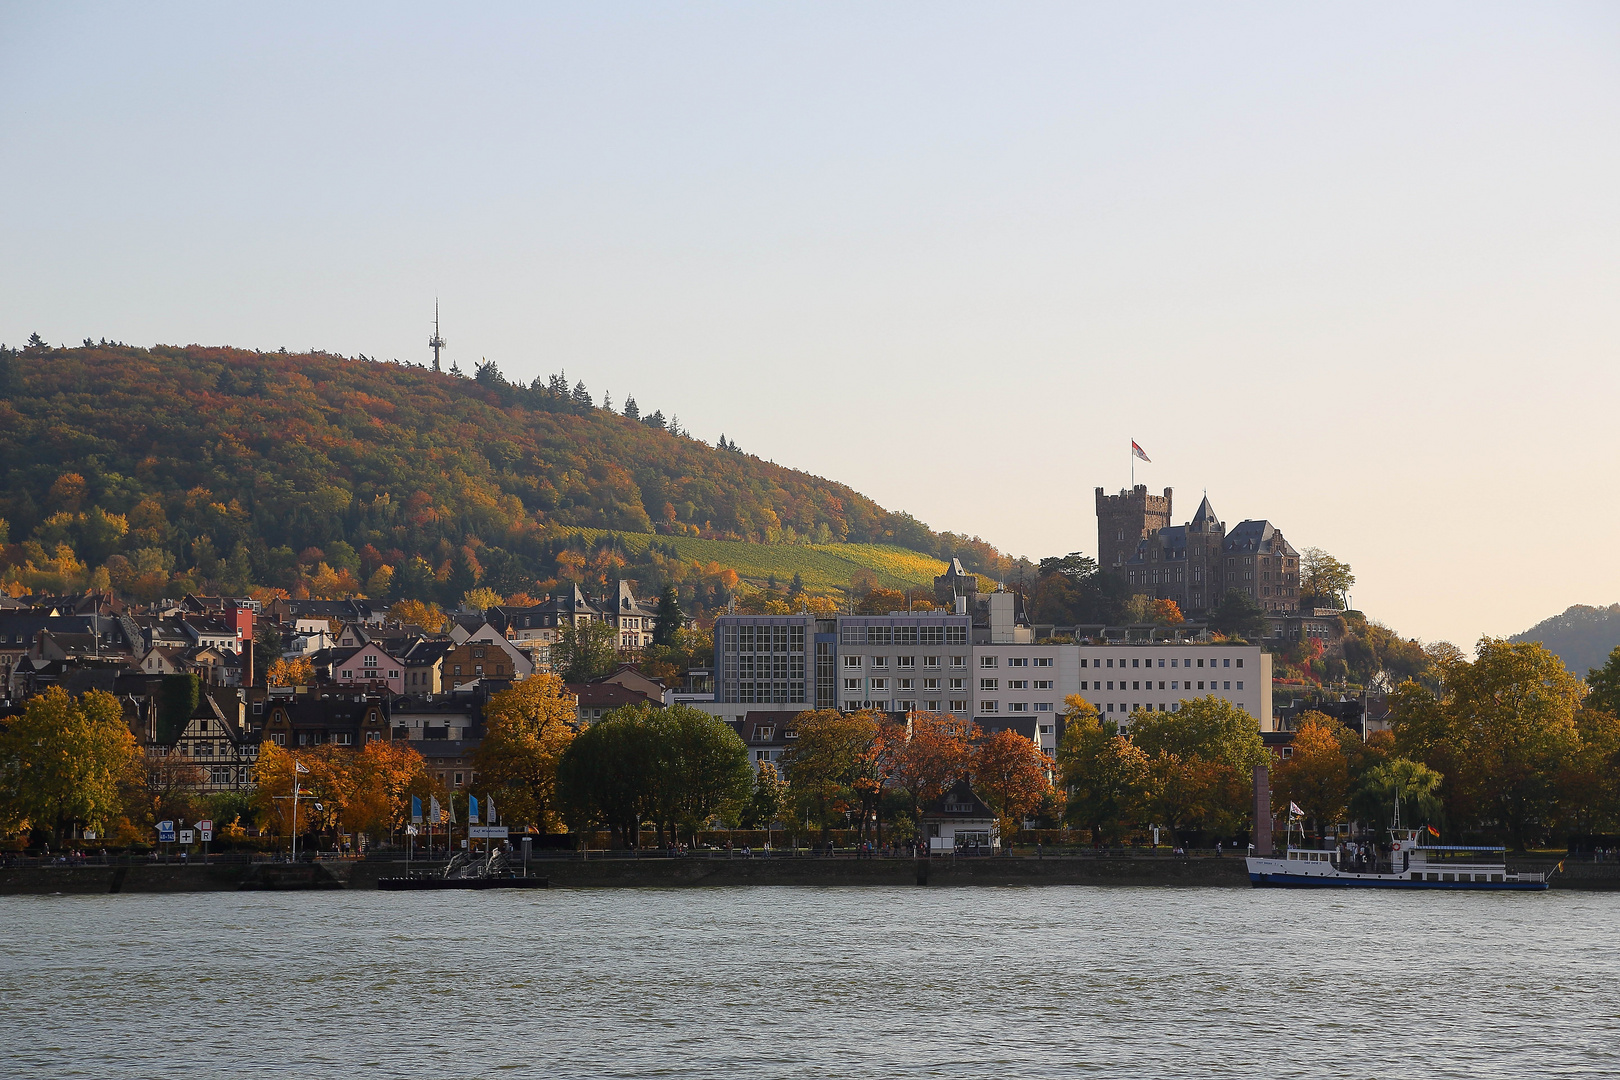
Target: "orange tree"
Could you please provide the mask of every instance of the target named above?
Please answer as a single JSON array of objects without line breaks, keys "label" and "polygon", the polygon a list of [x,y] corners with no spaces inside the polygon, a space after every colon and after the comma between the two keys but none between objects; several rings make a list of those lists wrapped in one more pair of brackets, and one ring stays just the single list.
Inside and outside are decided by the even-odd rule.
[{"label": "orange tree", "polygon": [[576,708],[573,697],[565,691],[561,679],[551,674],[534,675],[490,697],[485,709],[485,734],[473,761],[481,788],[500,799],[497,805],[505,820],[533,824],[543,832],[556,831],[561,824],[555,793],[558,762],[575,736]]},{"label": "orange tree", "polygon": [[1281,761],[1272,771],[1272,783],[1278,805],[1298,804],[1308,822],[1314,823],[1318,836],[1327,825],[1342,819],[1352,791],[1350,766],[1339,736],[1343,728],[1342,724],[1318,712],[1307,712],[1301,717],[1294,733],[1291,756]]},{"label": "orange tree", "polygon": [[407,741],[377,741],[368,742],[355,756],[352,773],[352,789],[343,811],[343,824],[353,831],[367,833],[375,839],[393,835],[410,823],[410,797],[421,797],[425,806],[429,796],[443,794],[443,789],[428,771],[424,759]]},{"label": "orange tree", "polygon": [[999,817],[1002,837],[1010,837],[1018,828],[1020,822],[1039,807],[1050,788],[1045,759],[1031,740],[1005,728],[974,743],[969,755],[968,772],[974,793]]},{"label": "orange tree", "polygon": [[922,807],[942,799],[953,786],[968,775],[969,745],[976,731],[970,723],[948,714],[914,713],[909,719],[905,740],[894,749],[894,761],[891,772],[892,785],[909,796],[913,821],[919,828]]}]

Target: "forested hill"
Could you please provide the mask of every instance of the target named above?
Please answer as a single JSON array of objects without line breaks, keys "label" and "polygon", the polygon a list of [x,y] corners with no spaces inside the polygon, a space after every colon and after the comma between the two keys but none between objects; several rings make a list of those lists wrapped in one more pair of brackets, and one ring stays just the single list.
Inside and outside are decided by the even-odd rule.
[{"label": "forested hill", "polygon": [[1000,555],[978,540],[933,532],[907,514],[888,511],[846,486],[672,432],[661,414],[637,420],[594,404],[587,389],[556,376],[529,386],[509,382],[490,364],[469,378],[415,366],[323,354],[264,353],[203,346],[138,348],[104,344],[57,350],[33,341],[26,349],[0,351],[0,517],[7,521],[5,563],[47,577],[70,556],[84,569],[109,564],[150,592],[159,574],[180,575],[197,588],[286,587],[313,572],[313,557],[363,583],[382,564],[401,574],[418,562],[447,573],[507,592],[543,585],[562,526],[777,543],[882,543],[944,557],[959,555],[973,568],[995,573]]},{"label": "forested hill", "polygon": [[1605,607],[1574,605],[1561,614],[1547,619],[1528,630],[1507,640],[1514,642],[1538,641],[1560,657],[1568,669],[1583,678],[1589,670],[1603,667],[1613,649],[1620,645],[1620,603]]}]

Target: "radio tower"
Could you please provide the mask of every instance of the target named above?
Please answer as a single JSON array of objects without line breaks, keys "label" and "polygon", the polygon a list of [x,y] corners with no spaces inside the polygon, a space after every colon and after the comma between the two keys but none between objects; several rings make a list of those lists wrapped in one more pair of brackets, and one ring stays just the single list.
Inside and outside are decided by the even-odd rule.
[{"label": "radio tower", "polygon": [[441,370],[440,361],[440,352],[446,345],[439,332],[439,319],[438,302],[436,298],[435,305],[435,327],[434,332],[428,343],[433,352],[433,370],[437,372]]}]

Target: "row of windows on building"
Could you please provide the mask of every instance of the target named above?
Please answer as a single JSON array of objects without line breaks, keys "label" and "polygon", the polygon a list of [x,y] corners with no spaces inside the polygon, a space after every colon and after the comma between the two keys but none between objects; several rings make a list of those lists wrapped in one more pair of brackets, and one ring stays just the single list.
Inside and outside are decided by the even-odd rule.
[{"label": "row of windows on building", "polygon": [[967,625],[938,626],[874,625],[863,626],[846,624],[841,628],[840,645],[863,645],[894,646],[967,645]]},{"label": "row of windows on building", "polygon": [[[877,655],[866,656],[845,654],[843,666],[847,669],[856,669],[868,666],[874,669],[884,669],[889,667],[889,656]],[[899,656],[894,658],[895,666],[901,670],[916,669],[918,657],[913,656]],[[941,669],[943,657],[926,655],[921,657],[923,669]],[[967,665],[967,656],[949,656],[949,666],[954,669],[965,669]]]},{"label": "row of windows on building", "polygon": [[[1198,680],[1195,687],[1193,680],[1170,680],[1168,689],[1205,690],[1207,681],[1209,690],[1233,690],[1233,682],[1229,680]],[[1089,688],[1086,681],[1081,681],[1080,686],[1081,690],[1099,691],[1104,689],[1111,690],[1115,689],[1115,681],[1106,681],[1106,688],[1103,681],[1091,681]],[[1154,689],[1153,680],[1147,680],[1145,688],[1141,681],[1133,680],[1128,688],[1125,680],[1118,680],[1120,689]],[[1238,680],[1235,688],[1240,691],[1244,689],[1244,681]],[[1166,690],[1165,680],[1159,680],[1157,689]]]}]

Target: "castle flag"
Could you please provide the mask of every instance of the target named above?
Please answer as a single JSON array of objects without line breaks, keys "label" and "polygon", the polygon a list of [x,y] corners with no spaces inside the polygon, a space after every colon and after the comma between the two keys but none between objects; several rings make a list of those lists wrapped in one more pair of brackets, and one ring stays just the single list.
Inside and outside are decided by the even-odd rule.
[{"label": "castle flag", "polygon": [[1143,461],[1151,463],[1151,460],[1137,443],[1133,440],[1131,443],[1132,456]]}]

